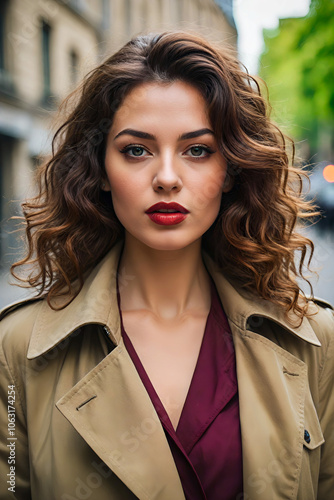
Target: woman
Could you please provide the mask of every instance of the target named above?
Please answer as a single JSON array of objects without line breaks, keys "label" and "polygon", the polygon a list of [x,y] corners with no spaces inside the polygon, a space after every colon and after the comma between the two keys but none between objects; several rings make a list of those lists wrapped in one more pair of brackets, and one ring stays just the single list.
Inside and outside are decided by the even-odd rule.
[{"label": "woman", "polygon": [[[2,382],[1,497],[23,499],[155,499],[159,500],[204,499],[329,499],[334,490],[333,318],[330,310],[305,299],[297,283],[310,241],[295,232],[296,221],[315,215],[314,208],[300,198],[301,173],[289,165],[284,138],[268,118],[265,102],[255,81],[240,69],[238,62],[226,52],[193,35],[174,32],[133,39],[86,77],[73,110],[55,136],[53,157],[40,172],[40,193],[34,200],[23,205],[27,228],[28,254],[16,267],[26,263],[34,266],[27,285],[39,288],[39,299],[13,306],[2,313]],[[15,429],[7,425],[7,399],[15,409]],[[300,267],[294,267],[294,251],[301,251]],[[15,451],[14,470],[8,462]]]}]

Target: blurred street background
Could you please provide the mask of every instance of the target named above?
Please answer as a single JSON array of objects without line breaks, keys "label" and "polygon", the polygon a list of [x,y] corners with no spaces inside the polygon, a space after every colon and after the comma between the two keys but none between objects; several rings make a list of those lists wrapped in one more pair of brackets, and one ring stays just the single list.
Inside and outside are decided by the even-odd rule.
[{"label": "blurred street background", "polygon": [[72,91],[86,73],[136,34],[175,28],[190,29],[232,47],[251,74],[259,76],[267,82],[273,117],[286,134],[295,138],[298,158],[311,175],[310,199],[315,197],[323,215],[319,223],[305,230],[305,234],[313,240],[315,245],[314,269],[318,271],[319,279],[311,278],[315,295],[334,303],[334,32],[334,0],[72,0],[0,0],[0,308],[11,302],[27,295],[27,291],[9,285],[9,265],[23,253],[23,245],[16,231],[17,223],[10,218],[20,214],[20,202],[33,194],[35,168],[50,151],[55,112],[64,97]]}]

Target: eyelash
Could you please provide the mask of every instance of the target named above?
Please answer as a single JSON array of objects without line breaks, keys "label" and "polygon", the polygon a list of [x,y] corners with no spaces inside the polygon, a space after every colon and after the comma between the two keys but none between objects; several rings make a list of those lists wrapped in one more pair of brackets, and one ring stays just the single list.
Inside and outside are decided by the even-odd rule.
[{"label": "eyelash", "polygon": [[148,150],[144,147],[138,144],[133,144],[125,146],[123,149],[122,148],[119,152],[130,158],[142,158],[142,156],[129,155],[128,152],[135,148],[138,148],[146,151]]},{"label": "eyelash", "polygon": [[[207,146],[205,146],[201,144],[195,144],[188,148],[186,151],[187,152],[194,148],[199,148],[203,150],[206,154],[203,156],[191,156],[192,159],[199,160],[207,157],[215,153],[215,151],[211,148]],[[127,153],[135,148],[138,148],[143,150],[144,151],[148,151],[145,147],[138,144],[132,144],[126,146],[122,149],[120,151],[121,154],[123,154],[129,158],[133,159],[136,158],[142,158],[145,156],[139,155],[141,156],[131,155]]]}]

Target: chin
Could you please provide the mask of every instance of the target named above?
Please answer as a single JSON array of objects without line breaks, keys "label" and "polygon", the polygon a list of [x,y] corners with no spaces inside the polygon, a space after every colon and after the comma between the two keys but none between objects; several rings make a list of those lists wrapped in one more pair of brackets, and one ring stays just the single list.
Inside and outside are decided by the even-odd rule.
[{"label": "chin", "polygon": [[153,250],[162,251],[178,251],[190,246],[202,238],[199,236],[192,238],[186,238],[179,234],[174,233],[173,235],[170,230],[168,234],[166,230],[166,233],[157,235],[153,237],[149,238],[139,238],[133,235],[141,244],[146,246]]},{"label": "chin", "polygon": [[[204,221],[196,221],[196,223],[174,225],[167,227],[149,224],[126,224],[122,224],[125,230],[126,245],[130,248],[136,248],[147,247],[150,249],[158,251],[179,251],[200,244],[203,235],[211,225],[211,218]],[[124,222],[127,222],[125,218]]]}]

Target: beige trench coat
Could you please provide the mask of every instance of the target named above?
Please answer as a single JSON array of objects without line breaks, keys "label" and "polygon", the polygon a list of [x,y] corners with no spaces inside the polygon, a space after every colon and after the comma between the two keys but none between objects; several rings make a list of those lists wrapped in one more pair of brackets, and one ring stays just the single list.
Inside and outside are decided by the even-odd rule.
[{"label": "beige trench coat", "polygon": [[[118,244],[89,275],[79,296],[66,308],[57,312],[50,309],[45,300],[39,300],[4,311],[1,328],[0,491],[0,499],[67,500],[89,499],[100,500],[184,500],[182,486],[161,424],[149,397],[122,342],[116,296],[115,279],[120,250]],[[305,319],[299,328],[292,328],[286,321],[281,311],[272,304],[241,293],[220,274],[211,260],[205,256],[206,265],[215,282],[232,330],[236,353],[243,455],[244,500],[331,500],[334,496],[334,322],[331,310],[314,305],[319,310],[312,320]],[[7,408],[9,386],[14,385],[15,402],[9,393],[10,407],[15,406],[15,436],[11,437],[13,412]],[[119,277],[120,287],[125,286],[135,277],[126,274]],[[7,462],[14,457],[15,463],[12,470]],[[16,493],[10,493],[11,479]]]}]

